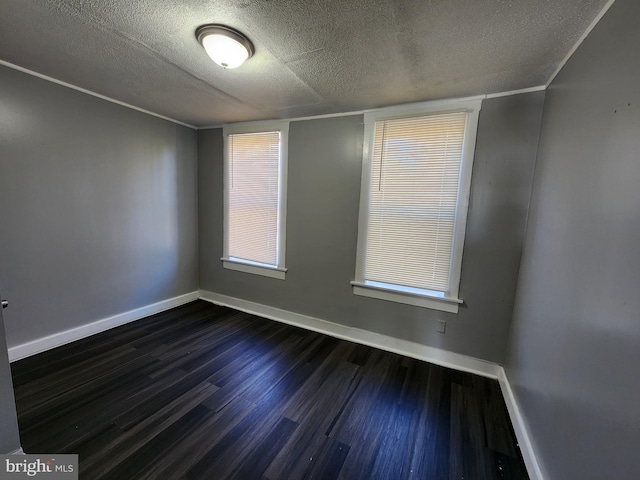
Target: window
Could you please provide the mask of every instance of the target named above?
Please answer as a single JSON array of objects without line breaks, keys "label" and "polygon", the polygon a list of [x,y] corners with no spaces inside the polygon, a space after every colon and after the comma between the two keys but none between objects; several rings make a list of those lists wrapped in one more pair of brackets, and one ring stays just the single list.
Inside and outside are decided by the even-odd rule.
[{"label": "window", "polygon": [[285,279],[285,243],[288,122],[261,122],[256,124],[234,125],[225,127],[223,131],[224,139],[225,181],[224,249],[222,261],[225,268],[281,279]]},{"label": "window", "polygon": [[456,313],[461,302],[458,295],[470,181],[480,101],[440,103],[401,109],[385,109],[365,114],[365,134],[356,274],[353,284],[356,294]]}]

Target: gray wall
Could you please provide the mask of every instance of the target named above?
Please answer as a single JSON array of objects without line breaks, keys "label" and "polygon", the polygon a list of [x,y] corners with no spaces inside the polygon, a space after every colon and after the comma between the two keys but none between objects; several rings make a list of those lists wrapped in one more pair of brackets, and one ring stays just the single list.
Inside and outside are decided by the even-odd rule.
[{"label": "gray wall", "polygon": [[640,479],[640,296],[637,289],[640,284],[640,63],[638,54],[640,3],[634,0],[618,0],[566,65],[547,93],[528,229],[525,244],[506,371],[513,386],[549,480]]},{"label": "gray wall", "polygon": [[12,453],[21,448],[19,434],[11,371],[7,354],[5,333],[2,309],[0,307],[0,454]]},{"label": "gray wall", "polygon": [[4,67],[0,67],[0,286],[12,305],[5,313],[6,334],[10,347],[192,291],[197,290],[197,184],[196,138],[193,130],[110,103]]},{"label": "gray wall", "polygon": [[[457,315],[353,295],[350,281],[354,278],[361,170],[363,119],[361,115],[291,122],[289,136],[289,164],[286,265],[289,270],[285,281],[223,269],[221,264],[223,231],[222,131],[218,129],[198,131],[200,289],[240,298],[354,327],[434,346],[496,362],[502,362],[511,318],[532,178],[544,94],[540,92],[484,101],[480,117],[460,293],[466,304]],[[446,334],[435,333],[438,318],[448,321]]]}]

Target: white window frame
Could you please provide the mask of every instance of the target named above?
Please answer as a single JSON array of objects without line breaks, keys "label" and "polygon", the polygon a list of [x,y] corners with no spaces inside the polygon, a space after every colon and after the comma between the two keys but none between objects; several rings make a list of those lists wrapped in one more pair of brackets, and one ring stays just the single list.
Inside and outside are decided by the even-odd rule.
[{"label": "white window frame", "polygon": [[[224,167],[223,171],[224,181],[224,226],[223,255],[221,259],[224,268],[279,279],[284,280],[287,271],[285,267],[286,249],[286,228],[287,194],[288,150],[288,141],[289,121],[268,121],[226,125],[223,128],[224,150]],[[243,134],[269,132],[280,131],[279,187],[278,220],[277,265],[271,265],[250,261],[229,256],[229,236],[228,232],[229,218],[229,193],[227,181],[229,168],[229,161],[228,136],[234,134]]]},{"label": "white window frame", "polygon": [[[363,161],[357,247],[355,280],[351,282],[354,294],[453,313],[457,313],[462,300],[458,298],[470,189],[479,113],[481,108],[482,100],[466,100],[462,101],[428,102],[406,106],[392,107],[366,112],[364,116],[365,129],[364,134]],[[436,292],[365,280],[366,247],[369,211],[369,200],[373,160],[373,148],[375,125],[376,121],[450,113],[467,112],[467,116],[459,182],[450,272],[450,284],[447,292]]]}]

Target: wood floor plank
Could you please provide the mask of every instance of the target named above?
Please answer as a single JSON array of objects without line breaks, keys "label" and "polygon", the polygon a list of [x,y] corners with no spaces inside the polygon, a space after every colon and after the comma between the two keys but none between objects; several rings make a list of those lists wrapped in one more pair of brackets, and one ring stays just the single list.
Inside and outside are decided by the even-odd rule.
[{"label": "wood floor plank", "polygon": [[[125,462],[130,462],[129,458],[133,456],[139,457],[138,450],[146,449],[151,442],[159,443],[155,439],[184,416],[196,409],[199,414],[200,420],[210,411],[200,404],[215,391],[216,387],[204,381],[185,393],[132,428],[107,445],[105,449],[109,452],[108,462],[104,461],[101,451],[84,459],[81,466],[81,472],[90,478],[99,478]],[[159,448],[159,451],[166,450],[166,448]]]},{"label": "wood floor plank", "polygon": [[211,412],[201,405],[197,405],[189,411],[172,422],[147,441],[138,449],[129,454],[125,459],[113,468],[95,471],[80,470],[81,474],[87,478],[98,480],[103,479],[117,480],[138,478],[143,472],[159,460],[164,455],[172,450],[175,445],[187,440],[192,430],[196,428],[205,416]]},{"label": "wood floor plank", "polygon": [[359,366],[346,362],[333,370],[334,375],[321,381],[322,375],[314,375],[308,379],[307,385],[293,396],[280,412],[305,427],[297,430],[269,467],[265,474],[269,478],[287,478],[292,479],[303,478],[318,460],[326,445],[335,441],[324,433],[329,429],[334,418],[338,417],[344,405],[357,385],[357,381],[353,381],[357,373]]},{"label": "wood floor plank", "polygon": [[47,424],[62,415],[73,415],[77,408],[88,403],[92,400],[101,398],[110,391],[116,388],[120,383],[139,380],[140,375],[138,370],[156,361],[148,356],[143,356],[123,364],[99,377],[87,381],[79,385],[74,384],[68,389],[59,388],[57,396],[47,396],[44,402],[39,403],[34,407],[24,406],[21,402],[19,409],[19,418],[23,419],[26,426],[22,430],[26,433],[36,429],[47,429]]},{"label": "wood floor plank", "polygon": [[275,457],[287,442],[299,425],[291,420],[281,416],[279,420],[266,437],[256,445],[256,447],[246,454],[246,460],[242,462],[236,470],[230,477],[236,480],[244,480],[250,478],[261,478],[263,474]]},{"label": "wood floor plank", "polygon": [[457,371],[203,302],[196,301],[11,364],[22,443],[27,453],[79,453],[81,479],[235,479],[249,480],[346,479],[422,479],[527,480],[526,471],[497,381]]},{"label": "wood floor plank", "polygon": [[217,442],[186,474],[186,478],[192,479],[209,478],[231,478],[236,468],[240,465],[242,458],[246,456],[248,451],[269,434],[281,418],[268,414],[269,405],[263,405],[254,409],[240,422]]},{"label": "wood floor plank", "polygon": [[255,405],[237,396],[220,411],[201,419],[201,424],[191,434],[189,440],[175,446],[170,455],[166,455],[154,465],[150,467],[140,476],[140,480],[154,480],[160,478],[166,478],[173,479],[186,478],[188,471],[212,448],[233,429],[254,409]]}]

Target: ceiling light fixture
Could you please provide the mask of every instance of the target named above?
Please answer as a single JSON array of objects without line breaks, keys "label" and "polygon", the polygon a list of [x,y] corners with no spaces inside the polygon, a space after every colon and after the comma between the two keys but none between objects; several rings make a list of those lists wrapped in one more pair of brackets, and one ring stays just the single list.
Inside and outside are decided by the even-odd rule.
[{"label": "ceiling light fixture", "polygon": [[209,24],[198,27],[196,31],[196,37],[198,41],[204,48],[211,59],[217,64],[226,69],[232,69],[238,67],[254,54],[254,45],[243,34],[229,27],[223,25]]}]

